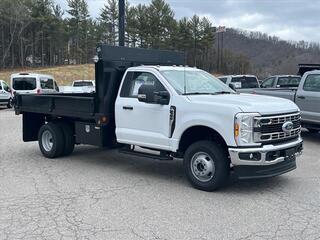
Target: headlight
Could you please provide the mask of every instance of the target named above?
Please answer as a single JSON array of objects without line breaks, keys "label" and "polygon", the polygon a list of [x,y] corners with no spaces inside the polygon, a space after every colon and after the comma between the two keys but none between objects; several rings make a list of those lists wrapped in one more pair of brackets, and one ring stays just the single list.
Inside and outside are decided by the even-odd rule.
[{"label": "headlight", "polygon": [[260,145],[254,142],[254,127],[259,127],[255,125],[258,123],[255,121],[255,117],[261,116],[260,115],[259,113],[238,113],[235,118],[234,130],[234,134],[235,140],[238,146],[245,146]]}]

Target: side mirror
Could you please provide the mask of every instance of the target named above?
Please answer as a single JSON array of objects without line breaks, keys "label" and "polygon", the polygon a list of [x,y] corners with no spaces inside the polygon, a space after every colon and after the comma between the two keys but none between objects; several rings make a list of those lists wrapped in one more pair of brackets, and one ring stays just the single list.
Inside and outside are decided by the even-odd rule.
[{"label": "side mirror", "polygon": [[154,85],[144,84],[139,88],[138,93],[138,100],[141,102],[150,103],[148,104],[153,104],[168,105],[170,100],[170,94],[166,91],[155,91],[155,87]]},{"label": "side mirror", "polygon": [[169,92],[165,91],[158,91],[160,92],[155,92],[155,102],[161,105],[168,105],[170,101],[170,96]]},{"label": "side mirror", "polygon": [[151,103],[155,103],[155,96],[154,91],[155,93],[155,89],[154,85],[150,85],[144,84],[143,85],[142,84],[138,90],[138,99],[140,102]]}]

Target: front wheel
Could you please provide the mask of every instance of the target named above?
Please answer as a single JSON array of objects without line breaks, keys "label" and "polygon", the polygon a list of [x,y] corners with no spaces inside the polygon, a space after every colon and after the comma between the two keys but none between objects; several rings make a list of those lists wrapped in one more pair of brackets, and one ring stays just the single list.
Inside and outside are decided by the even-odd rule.
[{"label": "front wheel", "polygon": [[187,177],[189,181],[195,188],[206,191],[213,191],[222,186],[228,181],[230,170],[230,166],[228,157],[226,153],[222,147],[213,142],[207,141],[200,141],[193,144],[189,147],[185,153],[184,160],[184,167]]}]

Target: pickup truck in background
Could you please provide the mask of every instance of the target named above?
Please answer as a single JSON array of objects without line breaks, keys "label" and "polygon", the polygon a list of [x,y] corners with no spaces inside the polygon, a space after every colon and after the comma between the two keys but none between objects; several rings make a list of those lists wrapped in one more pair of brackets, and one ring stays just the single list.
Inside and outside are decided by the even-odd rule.
[{"label": "pickup truck in background", "polygon": [[225,76],[219,76],[218,79],[219,79],[228,86],[230,86],[230,87],[238,92],[243,93],[247,93],[251,92],[251,89],[255,88],[259,88],[260,86],[259,82],[257,77],[253,75],[229,75]]},{"label": "pickup truck in background", "polygon": [[271,177],[288,172],[296,168],[296,157],[302,153],[302,140],[300,136],[300,113],[298,107],[290,100],[247,94],[238,94],[212,75],[199,69],[183,66],[186,57],[182,53],[156,50],[99,45],[97,49],[98,59],[96,63],[96,93],[73,94],[17,95],[15,99],[15,113],[23,115],[23,138],[25,142],[38,141],[41,152],[45,157],[54,158],[65,156],[73,152],[75,144],[87,144],[111,149],[118,148],[121,153],[161,160],[183,159],[183,165],[187,178],[194,187],[207,191],[212,191],[226,184],[232,171],[239,179]]},{"label": "pickup truck in background", "polygon": [[303,75],[299,83],[298,88],[294,88],[290,87],[286,88],[266,88],[254,89],[251,93],[271,96],[283,98],[291,100],[297,104],[301,111],[301,116],[302,126],[306,128],[311,132],[319,132],[320,128],[320,70],[314,70],[316,69],[320,69],[320,65],[316,64],[299,64],[299,74]]},{"label": "pickup truck in background", "polygon": [[95,92],[95,81],[93,80],[74,80],[71,86],[61,86],[60,88],[60,92],[65,93],[91,93]]},{"label": "pickup truck in background", "polygon": [[274,75],[276,76],[271,76],[262,81],[261,85],[260,83],[260,88],[296,88],[298,87],[301,80],[301,76],[295,75]]}]

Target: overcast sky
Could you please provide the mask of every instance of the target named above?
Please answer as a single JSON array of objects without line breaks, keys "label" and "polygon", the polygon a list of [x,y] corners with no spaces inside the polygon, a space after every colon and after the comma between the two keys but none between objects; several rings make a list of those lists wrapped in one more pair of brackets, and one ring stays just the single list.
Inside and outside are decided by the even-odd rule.
[{"label": "overcast sky", "polygon": [[[305,40],[315,42],[320,42],[320,0],[230,0],[166,0],[170,5],[174,11],[178,19],[185,16],[189,17],[195,14],[208,17],[216,26],[220,25],[247,30],[264,32],[288,40]],[[91,16],[97,17],[102,7],[106,0],[87,0],[89,7]],[[147,4],[152,0],[128,0],[132,4],[144,3]],[[56,0],[65,10],[67,9],[66,0]]]}]

